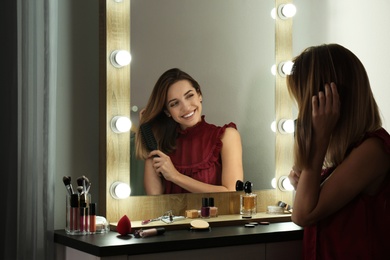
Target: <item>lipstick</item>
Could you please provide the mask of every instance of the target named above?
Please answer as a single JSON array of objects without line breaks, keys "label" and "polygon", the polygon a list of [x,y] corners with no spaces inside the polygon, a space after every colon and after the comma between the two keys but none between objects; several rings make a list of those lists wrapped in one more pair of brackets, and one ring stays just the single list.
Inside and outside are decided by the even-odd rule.
[{"label": "lipstick", "polygon": [[146,237],[159,235],[164,233],[165,232],[165,228],[163,227],[156,227],[158,228],[154,228],[142,230],[139,232],[139,236],[142,237]]}]

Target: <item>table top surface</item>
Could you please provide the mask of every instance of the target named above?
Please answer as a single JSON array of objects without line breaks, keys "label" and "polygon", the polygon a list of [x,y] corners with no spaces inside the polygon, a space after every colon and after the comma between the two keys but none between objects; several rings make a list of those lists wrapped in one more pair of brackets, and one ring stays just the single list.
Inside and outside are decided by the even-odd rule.
[{"label": "table top surface", "polygon": [[[104,234],[82,235],[67,235],[64,230],[55,230],[54,242],[97,256],[133,255],[135,254],[156,253],[183,250],[239,245],[263,243],[268,243],[301,240],[303,236],[303,229],[292,222],[283,222],[271,223],[264,225],[259,224],[253,227],[246,227],[244,222],[233,226],[214,226],[210,223],[210,229],[199,231],[195,231],[191,230],[189,225],[181,229],[167,230],[164,234],[160,235],[142,238],[136,238],[133,233],[126,236],[122,236],[114,230]],[[246,222],[256,222],[253,219]],[[144,227],[143,229],[154,228],[152,227]],[[138,228],[132,230],[138,230]]]}]

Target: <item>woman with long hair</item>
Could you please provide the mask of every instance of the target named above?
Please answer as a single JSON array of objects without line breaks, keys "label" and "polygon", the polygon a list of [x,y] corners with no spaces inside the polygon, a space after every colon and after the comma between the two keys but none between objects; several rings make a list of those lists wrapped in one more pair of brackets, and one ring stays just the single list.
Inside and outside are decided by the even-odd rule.
[{"label": "woman with long hair", "polygon": [[202,93],[199,84],[190,75],[179,69],[173,68],[162,74],[156,83],[140,119],[140,125],[148,124],[157,142],[157,149],[149,152],[142,134],[142,130],[137,132],[136,145],[136,153],[138,158],[145,160],[144,183],[146,193],[150,195],[175,193],[200,192],[212,192],[235,191],[236,180],[243,180],[242,147],[240,135],[233,122],[220,127],[206,122],[202,113]]},{"label": "woman with long hair", "polygon": [[295,58],[291,74],[287,78],[288,89],[298,106],[298,116],[296,126],[294,156],[294,165],[288,177],[296,190],[292,220],[297,224],[305,227],[304,236],[304,259],[383,259],[388,254],[390,230],[390,136],[382,126],[379,110],[373,95],[365,68],[360,61],[351,51],[337,44],[330,44],[308,48]]}]

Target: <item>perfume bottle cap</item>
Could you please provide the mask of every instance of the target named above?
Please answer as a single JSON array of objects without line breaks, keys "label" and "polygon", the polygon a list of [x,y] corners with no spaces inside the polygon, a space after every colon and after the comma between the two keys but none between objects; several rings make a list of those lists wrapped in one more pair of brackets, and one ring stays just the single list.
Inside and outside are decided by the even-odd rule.
[{"label": "perfume bottle cap", "polygon": [[237,180],[236,183],[236,191],[242,191],[244,188],[244,182],[240,180]]},{"label": "perfume bottle cap", "polygon": [[247,181],[244,186],[244,189],[245,193],[252,193],[252,190],[253,186],[252,182],[248,181]]}]

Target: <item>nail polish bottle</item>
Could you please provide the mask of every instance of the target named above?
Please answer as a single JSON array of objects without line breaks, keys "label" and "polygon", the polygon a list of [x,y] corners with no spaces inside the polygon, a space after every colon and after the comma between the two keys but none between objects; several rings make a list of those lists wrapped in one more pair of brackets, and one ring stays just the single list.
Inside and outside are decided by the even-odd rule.
[{"label": "nail polish bottle", "polygon": [[218,209],[219,208],[215,207],[214,202],[214,198],[212,197],[210,197],[209,200],[210,213],[210,217],[217,217],[218,215]]},{"label": "nail polish bottle", "polygon": [[208,198],[202,198],[202,202],[201,215],[202,218],[208,218],[210,217],[210,213],[209,200]]},{"label": "nail polish bottle", "polygon": [[245,182],[245,185],[242,181],[238,180],[236,183],[236,191],[240,191],[244,190],[245,194],[241,194],[240,197],[240,214],[244,216],[249,216],[249,217],[256,214],[257,212],[257,194],[252,193],[253,184],[249,181]]}]

